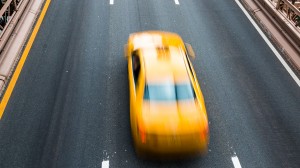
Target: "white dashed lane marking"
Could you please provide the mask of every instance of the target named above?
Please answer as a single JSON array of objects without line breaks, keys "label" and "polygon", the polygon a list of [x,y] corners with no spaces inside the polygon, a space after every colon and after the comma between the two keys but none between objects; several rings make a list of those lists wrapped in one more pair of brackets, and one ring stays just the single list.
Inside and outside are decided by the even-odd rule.
[{"label": "white dashed lane marking", "polygon": [[174,0],[176,5],[179,5],[179,0]]},{"label": "white dashed lane marking", "polygon": [[110,0],[110,5],[113,5],[114,4],[114,0]]},{"label": "white dashed lane marking", "polygon": [[239,160],[237,156],[234,156],[231,158],[234,166],[234,168],[242,168],[240,164]]},{"label": "white dashed lane marking", "polygon": [[104,160],[103,162],[102,160],[102,164],[101,168],[109,168],[109,161],[108,160]]}]

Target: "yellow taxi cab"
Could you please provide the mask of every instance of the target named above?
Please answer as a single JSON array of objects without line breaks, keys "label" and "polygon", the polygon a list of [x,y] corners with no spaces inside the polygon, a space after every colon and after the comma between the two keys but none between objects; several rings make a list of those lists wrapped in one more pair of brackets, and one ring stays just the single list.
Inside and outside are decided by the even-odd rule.
[{"label": "yellow taxi cab", "polygon": [[125,56],[128,61],[128,70],[130,101],[130,117],[131,131],[135,148],[138,155],[150,153],[167,155],[170,154],[206,154],[209,140],[209,130],[207,114],[203,96],[192,65],[190,59],[196,57],[190,44],[184,43],[180,36],[174,33],[158,31],[146,31],[131,34],[124,48]]}]

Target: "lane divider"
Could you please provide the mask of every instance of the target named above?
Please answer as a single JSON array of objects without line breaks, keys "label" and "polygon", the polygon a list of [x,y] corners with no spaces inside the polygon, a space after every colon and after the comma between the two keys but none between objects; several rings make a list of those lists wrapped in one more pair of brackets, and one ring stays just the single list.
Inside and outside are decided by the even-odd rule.
[{"label": "lane divider", "polygon": [[234,166],[234,168],[242,168],[238,158],[237,156],[234,156],[231,158]]},{"label": "lane divider", "polygon": [[109,168],[109,161],[108,160],[104,160],[103,162],[102,160],[102,164],[101,168]]},{"label": "lane divider", "polygon": [[13,91],[19,76],[22,70],[24,64],[26,60],[32,46],[40,27],[48,8],[51,2],[51,0],[46,0],[45,4],[38,19],[31,35],[28,41],[23,53],[15,70],[9,84],[7,88],[0,104],[0,121],[4,113],[6,106],[9,101],[11,95]]},{"label": "lane divider", "polygon": [[279,53],[266,36],[260,28],[252,18],[247,11],[239,1],[240,0],[235,0],[235,1],[240,8],[241,8],[243,12],[250,21],[255,28],[267,44],[279,60],[281,63],[285,68],[297,84],[300,88],[300,81],[298,77],[297,77],[293,71],[284,60],[280,54]]},{"label": "lane divider", "polygon": [[114,4],[114,0],[110,0],[110,5],[113,5]]},{"label": "lane divider", "polygon": [[179,0],[174,0],[176,5],[180,5]]}]

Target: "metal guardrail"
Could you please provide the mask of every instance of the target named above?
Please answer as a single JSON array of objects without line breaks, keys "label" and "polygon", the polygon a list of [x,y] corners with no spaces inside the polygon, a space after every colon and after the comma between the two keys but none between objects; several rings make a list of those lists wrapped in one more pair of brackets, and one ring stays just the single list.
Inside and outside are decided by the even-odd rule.
[{"label": "metal guardrail", "polygon": [[30,0],[0,0],[0,8],[1,6],[0,15],[0,53],[2,52],[4,47],[12,33],[15,27],[26,7],[29,1],[32,1]]},{"label": "metal guardrail", "polygon": [[2,32],[9,21],[14,12],[18,10],[18,5],[20,4],[21,0],[1,0],[0,5],[1,10],[0,11],[0,28],[1,34]]},{"label": "metal guardrail", "polygon": [[[300,8],[300,0],[252,0],[261,8],[265,10],[262,10],[266,13],[275,25],[278,25],[277,28],[280,29],[285,36],[290,42],[290,43],[298,52],[300,55],[300,26],[298,26],[300,21],[299,20],[300,12],[298,8]],[[299,69],[300,71],[300,66]]]},{"label": "metal guardrail", "polygon": [[299,31],[300,29],[300,2],[297,2],[297,0],[289,0],[291,1],[285,0],[268,0],[272,2],[272,4],[275,4],[276,8],[276,10],[281,11],[281,12],[284,16],[286,18],[292,22],[293,22],[295,26]]},{"label": "metal guardrail", "polygon": [[277,3],[280,0],[240,0],[245,7],[256,21],[263,30],[270,40],[282,54],[285,58],[296,71],[300,76],[300,64],[299,60],[300,56],[300,33],[296,29],[295,25],[291,24],[292,22],[285,18],[281,11],[278,11],[276,8]]}]

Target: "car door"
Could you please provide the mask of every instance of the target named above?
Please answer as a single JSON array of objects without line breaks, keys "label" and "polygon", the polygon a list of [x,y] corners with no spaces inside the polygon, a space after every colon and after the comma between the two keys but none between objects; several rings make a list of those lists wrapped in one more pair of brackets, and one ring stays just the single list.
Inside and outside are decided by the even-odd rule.
[{"label": "car door", "polygon": [[131,55],[128,60],[129,77],[130,97],[130,119],[133,137],[134,136],[136,135],[136,119],[138,114],[136,113],[141,112],[142,107],[142,97],[144,82],[144,72],[142,64],[142,58],[139,54],[139,51],[133,51]]}]

